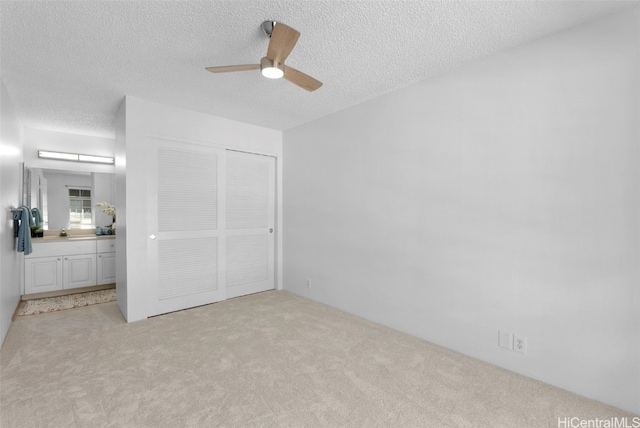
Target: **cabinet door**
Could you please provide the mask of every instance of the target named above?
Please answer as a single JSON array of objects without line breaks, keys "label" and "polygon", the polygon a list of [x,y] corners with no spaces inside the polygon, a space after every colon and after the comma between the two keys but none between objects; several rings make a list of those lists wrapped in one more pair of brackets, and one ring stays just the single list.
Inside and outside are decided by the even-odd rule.
[{"label": "cabinet door", "polygon": [[62,289],[63,270],[62,257],[42,257],[40,258],[25,258],[25,294],[29,294],[52,291],[58,290]]},{"label": "cabinet door", "polygon": [[115,283],[116,281],[116,262],[115,251],[110,253],[102,253],[98,254],[97,263],[97,284],[99,285]]},{"label": "cabinet door", "polygon": [[96,254],[91,254],[89,255],[83,255],[65,256],[63,261],[64,265],[63,274],[63,289],[68,289],[96,285]]},{"label": "cabinet door", "polygon": [[96,253],[110,253],[115,252],[115,239],[113,238],[108,238],[104,239],[101,239],[97,240]]}]

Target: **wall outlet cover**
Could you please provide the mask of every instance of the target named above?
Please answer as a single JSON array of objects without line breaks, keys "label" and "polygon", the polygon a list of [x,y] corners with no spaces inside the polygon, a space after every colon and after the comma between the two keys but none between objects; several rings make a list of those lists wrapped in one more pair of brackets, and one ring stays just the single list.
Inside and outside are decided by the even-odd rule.
[{"label": "wall outlet cover", "polygon": [[513,335],[510,333],[502,331],[499,331],[499,339],[498,343],[499,347],[510,350],[514,349],[513,348]]},{"label": "wall outlet cover", "polygon": [[513,350],[520,353],[525,354],[527,353],[527,341],[526,337],[519,336],[514,334],[513,339]]}]

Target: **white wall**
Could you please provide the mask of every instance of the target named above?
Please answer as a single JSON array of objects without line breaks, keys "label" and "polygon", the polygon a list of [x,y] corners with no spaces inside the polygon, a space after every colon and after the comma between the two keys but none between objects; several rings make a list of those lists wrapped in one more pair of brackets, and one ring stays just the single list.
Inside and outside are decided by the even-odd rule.
[{"label": "white wall", "polygon": [[[614,16],[525,45],[434,79],[423,82],[284,132],[285,285],[286,289],[523,374],[636,413],[640,413],[639,178],[639,16],[637,7]],[[498,329],[528,337],[528,354],[524,355],[497,347]]]},{"label": "white wall", "polygon": [[[147,304],[152,290],[148,285],[147,248],[150,231],[148,227],[149,218],[147,196],[149,136],[247,151],[271,155],[278,157],[277,194],[281,194],[281,168],[282,132],[151,102],[127,96],[117,113],[116,122],[116,199],[118,210],[116,244],[118,279],[118,300],[124,294],[120,307],[127,321],[134,321],[146,318],[151,314]],[[278,269],[277,280],[280,289],[282,280],[281,269]],[[278,227],[276,237],[278,242],[282,227]],[[126,246],[126,252],[121,253],[121,245]],[[278,261],[283,260],[279,253]]]},{"label": "white wall", "polygon": [[0,225],[0,344],[3,343],[10,326],[12,316],[20,299],[20,290],[21,272],[24,260],[23,253],[17,253],[11,209],[21,205],[21,197],[20,192],[23,155],[22,138],[22,127],[10,97],[3,82],[0,80],[0,211],[2,218]]}]

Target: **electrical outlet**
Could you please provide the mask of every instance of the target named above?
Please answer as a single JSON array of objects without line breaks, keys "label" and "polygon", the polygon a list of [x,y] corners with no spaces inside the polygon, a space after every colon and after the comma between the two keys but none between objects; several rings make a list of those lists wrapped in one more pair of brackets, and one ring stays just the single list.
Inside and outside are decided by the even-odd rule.
[{"label": "electrical outlet", "polygon": [[311,281],[312,280],[308,279],[307,278],[306,283],[307,288],[311,288]]},{"label": "electrical outlet", "polygon": [[527,338],[514,334],[513,337],[513,349],[517,352],[524,354],[528,353],[527,352]]}]

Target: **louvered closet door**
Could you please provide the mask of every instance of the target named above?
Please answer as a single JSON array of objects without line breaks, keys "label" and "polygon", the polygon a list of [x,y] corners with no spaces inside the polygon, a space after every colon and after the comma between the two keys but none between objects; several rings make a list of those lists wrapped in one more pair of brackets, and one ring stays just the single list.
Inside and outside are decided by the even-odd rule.
[{"label": "louvered closet door", "polygon": [[274,257],[275,197],[275,158],[261,155],[228,151],[226,161],[226,294],[228,298],[274,289],[275,279]]},{"label": "louvered closet door", "polygon": [[224,300],[225,296],[223,260],[224,242],[224,218],[223,196],[220,190],[223,186],[224,150],[180,142],[157,140],[151,143],[150,158],[149,202],[152,209],[149,221],[149,260],[150,280],[155,291],[153,314],[160,314]]}]

